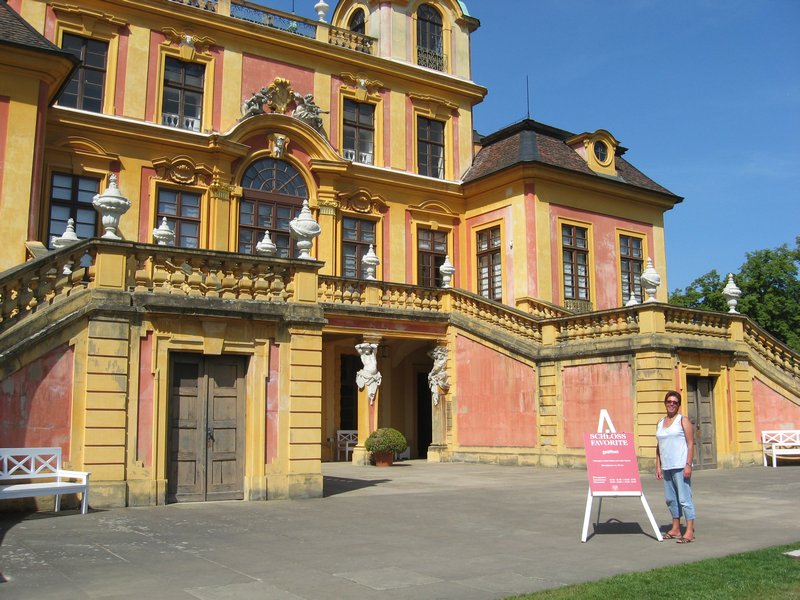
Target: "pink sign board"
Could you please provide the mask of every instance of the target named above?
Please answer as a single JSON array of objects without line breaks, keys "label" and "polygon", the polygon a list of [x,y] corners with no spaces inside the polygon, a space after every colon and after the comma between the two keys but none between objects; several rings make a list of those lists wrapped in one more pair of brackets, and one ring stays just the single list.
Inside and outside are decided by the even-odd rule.
[{"label": "pink sign board", "polygon": [[590,490],[592,494],[641,493],[642,491],[632,434],[623,432],[610,432],[608,433],[584,433],[584,441]]}]

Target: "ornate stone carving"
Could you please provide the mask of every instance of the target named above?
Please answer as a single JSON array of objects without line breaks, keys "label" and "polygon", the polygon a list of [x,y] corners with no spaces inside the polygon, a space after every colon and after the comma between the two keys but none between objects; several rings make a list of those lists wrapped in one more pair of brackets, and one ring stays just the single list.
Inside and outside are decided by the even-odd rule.
[{"label": "ornate stone carving", "polygon": [[360,189],[355,191],[347,193],[340,193],[339,198],[340,204],[343,209],[358,213],[367,214],[375,212],[383,212],[388,206],[384,200],[379,196],[372,195],[364,189]]},{"label": "ornate stone carving", "polygon": [[170,27],[163,27],[161,31],[167,39],[170,45],[188,49],[191,54],[198,52],[201,54],[208,54],[208,48],[214,44],[214,39],[203,35],[196,35],[183,31],[179,31]]},{"label": "ornate stone carving", "polygon": [[382,376],[377,367],[377,353],[378,343],[364,342],[355,346],[361,358],[363,367],[356,373],[356,383],[359,390],[363,390],[366,387],[370,404],[373,404],[379,386],[382,380]]},{"label": "ornate stone carving", "polygon": [[199,183],[198,179],[203,178],[212,178],[215,172],[203,164],[196,164],[192,159],[187,156],[176,156],[171,158],[164,157],[155,159],[151,162],[156,170],[160,179],[172,181],[179,184],[186,185],[194,185]]},{"label": "ornate stone carving", "polygon": [[266,230],[263,238],[256,246],[256,250],[259,255],[268,256],[275,256],[277,253],[277,247],[271,239],[270,235],[268,230]]},{"label": "ornate stone carving", "polygon": [[293,98],[290,81],[283,78],[275,78],[270,86],[268,86],[268,99],[266,103],[272,111],[282,114],[286,114],[289,105]]},{"label": "ornate stone carving", "polygon": [[378,94],[380,88],[384,87],[382,82],[378,80],[369,79],[365,74],[361,73],[354,74],[347,72],[342,72],[340,76],[344,85],[350,88],[363,91],[367,94],[372,95]]},{"label": "ornate stone carving", "polygon": [[271,134],[269,137],[272,158],[282,159],[288,150],[288,147],[290,139],[288,136],[281,134]]},{"label": "ornate stone carving", "polygon": [[269,89],[266,87],[262,87],[260,91],[254,92],[251,97],[243,101],[241,108],[241,116],[240,120],[260,114],[264,114],[263,106],[269,103]]},{"label": "ornate stone carving", "polygon": [[323,133],[322,119],[319,115],[330,113],[322,109],[315,103],[313,94],[308,93],[304,95],[294,92],[294,98],[296,103],[296,107],[292,114],[293,117],[306,123],[320,133]]},{"label": "ornate stone carving", "polygon": [[450,385],[448,376],[446,370],[446,366],[448,355],[448,349],[444,346],[438,346],[428,352],[428,356],[433,359],[434,363],[432,369],[428,375],[428,381],[434,407],[439,405],[440,396],[439,389],[446,394],[449,389]]}]

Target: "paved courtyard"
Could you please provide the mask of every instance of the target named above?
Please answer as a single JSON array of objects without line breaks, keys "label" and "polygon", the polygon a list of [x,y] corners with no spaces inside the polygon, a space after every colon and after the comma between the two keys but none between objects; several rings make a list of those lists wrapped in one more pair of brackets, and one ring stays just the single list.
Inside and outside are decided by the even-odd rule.
[{"label": "paved courtyard", "polygon": [[[761,467],[695,472],[694,483],[698,513],[696,543],[679,545],[671,541],[657,542],[638,498],[608,498],[603,501],[599,526],[584,544],[580,542],[587,488],[586,471],[471,464],[433,464],[409,460],[391,468],[362,467],[341,463],[323,464],[326,497],[314,500],[186,504],[157,507],[95,510],[84,516],[75,512],[0,515],[0,597],[5,600],[79,598],[201,600],[436,599],[487,600],[678,563],[704,559],[785,543],[800,542],[800,467],[788,466],[776,469]],[[651,473],[642,473],[646,498],[662,530],[670,523],[659,483]]]}]

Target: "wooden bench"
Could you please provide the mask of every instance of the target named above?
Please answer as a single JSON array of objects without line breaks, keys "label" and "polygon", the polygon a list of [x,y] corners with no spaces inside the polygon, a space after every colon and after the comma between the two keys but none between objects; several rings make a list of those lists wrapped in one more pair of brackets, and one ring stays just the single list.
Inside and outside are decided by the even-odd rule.
[{"label": "wooden bench", "polygon": [[88,510],[89,484],[89,473],[61,469],[61,449],[56,447],[40,448],[0,448],[0,500],[51,495],[55,495],[55,512],[60,510],[61,498],[62,494],[81,493],[81,513],[86,514]]},{"label": "wooden bench", "polygon": [[767,460],[768,456],[772,456],[772,466],[777,468],[777,458],[780,456],[796,456],[800,457],[800,430],[762,430],[762,440],[764,456],[764,467],[768,464]]}]

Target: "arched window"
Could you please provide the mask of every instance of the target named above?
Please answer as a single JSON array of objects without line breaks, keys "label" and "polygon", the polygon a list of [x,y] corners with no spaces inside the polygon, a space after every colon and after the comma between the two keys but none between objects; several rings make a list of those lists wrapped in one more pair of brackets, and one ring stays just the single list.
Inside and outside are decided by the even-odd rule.
[{"label": "arched window", "polygon": [[361,9],[357,9],[350,18],[348,22],[348,27],[350,31],[364,35],[365,33],[365,12]]},{"label": "arched window", "polygon": [[308,188],[302,175],[288,162],[271,158],[262,158],[249,166],[242,179],[243,196],[239,208],[239,223],[238,252],[252,254],[256,253],[256,245],[263,239],[265,231],[269,231],[271,239],[278,249],[277,256],[291,259],[294,255],[294,242],[290,236],[288,223],[300,212],[303,199],[308,198]]},{"label": "arched window", "polygon": [[442,71],[446,69],[446,58],[443,51],[443,33],[442,18],[439,12],[427,4],[422,4],[417,11],[417,43],[418,65]]}]

